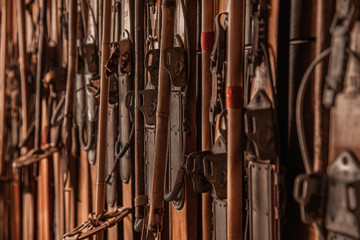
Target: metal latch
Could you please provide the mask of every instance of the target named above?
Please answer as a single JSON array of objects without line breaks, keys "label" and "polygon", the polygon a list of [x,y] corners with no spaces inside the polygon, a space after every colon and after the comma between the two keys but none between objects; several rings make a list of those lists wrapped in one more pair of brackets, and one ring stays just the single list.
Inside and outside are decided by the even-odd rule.
[{"label": "metal latch", "polygon": [[247,111],[244,116],[245,133],[254,146],[255,152],[258,158],[262,160],[276,160],[277,156],[275,129],[274,118],[274,113],[272,107],[271,102],[264,90],[259,90],[254,97],[250,102],[247,107]]},{"label": "metal latch", "polygon": [[124,74],[129,73],[132,71],[132,62],[131,45],[131,41],[129,38],[121,40],[117,43],[119,51],[120,51],[120,62],[119,60],[120,66],[120,72]]},{"label": "metal latch", "polygon": [[266,4],[267,0],[254,0],[256,1],[252,1],[252,27],[253,29],[251,39],[251,51],[249,57],[249,76],[254,78],[255,74],[255,70],[256,66],[258,66],[262,60],[262,58],[261,51],[259,51],[260,43],[265,41],[266,32],[266,20],[265,22],[266,15],[265,17],[266,11]]},{"label": "metal latch", "polygon": [[170,75],[170,77],[172,84],[173,85],[177,87],[184,87],[186,84],[186,71],[185,56],[185,52],[184,45],[179,35],[175,35],[175,42],[174,47],[170,47],[163,50],[164,56],[165,57],[164,64],[165,69],[167,70]]},{"label": "metal latch", "polygon": [[328,73],[326,77],[326,82],[324,87],[323,102],[324,106],[328,108],[332,107],[334,105],[335,95],[343,89],[343,82],[347,65],[348,60],[348,56],[350,32],[352,29],[356,20],[357,20],[360,14],[359,11],[359,0],[343,0],[337,1],[336,8],[336,12],[330,30],[332,36],[330,58],[329,62]]},{"label": "metal latch", "polygon": [[139,105],[138,107],[139,109],[143,114],[147,125],[155,125],[156,121],[157,98],[158,91],[155,89],[147,89],[145,90],[140,90],[139,93]]},{"label": "metal latch", "polygon": [[87,43],[82,46],[84,55],[85,69],[86,67],[87,72],[93,73],[98,72],[99,68],[98,69],[99,57],[97,51],[97,46],[94,44],[96,43]]},{"label": "metal latch", "polygon": [[294,192],[294,198],[300,204],[302,221],[308,224],[315,223],[321,226],[324,224],[328,234],[327,239],[346,239],[359,239],[360,235],[360,207],[359,203],[360,195],[360,161],[349,151],[344,151],[338,156],[332,164],[328,167],[327,176],[322,173],[303,174],[298,176],[295,181]]},{"label": "metal latch", "polygon": [[[210,58],[211,62],[210,69],[212,73],[216,75],[216,80],[213,80],[212,88],[212,94],[210,102],[209,119],[210,123],[214,125],[216,116],[221,112],[225,104],[225,100],[223,99],[224,93],[225,76],[226,44],[226,31],[228,24],[228,13],[224,12],[217,15],[215,19],[216,32],[214,45],[212,51]],[[224,17],[224,24],[222,25],[220,20],[223,15]]]},{"label": "metal latch", "polygon": [[326,217],[325,224],[328,231],[328,239],[339,239],[345,236],[351,236],[351,239],[360,239],[360,207],[359,203],[360,197],[360,163],[356,157],[349,151],[343,151],[337,158],[328,168],[328,192]]},{"label": "metal latch", "polygon": [[224,136],[220,136],[214,144],[213,153],[206,156],[203,161],[204,169],[204,175],[208,181],[209,181],[213,188],[214,192],[213,192],[216,197],[220,199],[226,199],[227,191],[227,164],[226,141]]},{"label": "metal latch", "polygon": [[135,91],[133,90],[129,90],[125,96],[125,106],[129,113],[130,113],[129,116],[130,122],[134,122],[134,117],[135,101],[134,96],[135,98]]},{"label": "metal latch", "polygon": [[127,74],[131,72],[132,70],[132,66],[131,41],[127,36],[129,35],[127,31],[125,31],[121,34],[123,35],[123,39],[118,42],[114,43],[115,48],[112,53],[106,65],[106,72],[107,76],[109,76],[113,73],[118,73],[118,67],[121,74]]},{"label": "metal latch", "polygon": [[151,49],[147,51],[145,58],[145,66],[147,70],[150,74],[150,83],[156,87],[158,86],[159,66],[160,56],[160,49]]},{"label": "metal latch", "polygon": [[227,192],[226,187],[227,189],[227,155],[228,154],[224,153],[223,154],[219,154],[207,155],[204,159],[204,174],[207,179],[211,184],[213,187],[215,196],[220,199],[226,199]]},{"label": "metal latch", "polygon": [[186,169],[187,173],[191,178],[193,183],[194,191],[197,193],[203,193],[211,191],[211,185],[207,180],[204,174],[204,168],[203,161],[205,157],[212,153],[209,151],[204,151],[202,152],[197,152],[191,153],[188,157],[186,161]]},{"label": "metal latch", "polygon": [[324,205],[325,197],[325,187],[327,183],[327,180],[325,175],[319,172],[308,175],[306,174],[302,174],[296,177],[294,187],[294,199],[299,203],[300,207],[301,218],[304,223],[309,224],[321,221],[325,209]]},{"label": "metal latch", "polygon": [[221,113],[219,117],[216,131],[219,132],[219,136],[213,146],[211,151],[196,152],[189,155],[186,162],[186,169],[188,174],[191,178],[193,182],[194,190],[198,193],[202,193],[207,192],[213,189],[213,195],[218,199],[226,199],[227,177],[227,147],[226,143],[227,131],[226,115],[227,111],[226,110]]},{"label": "metal latch", "polygon": [[[212,73],[218,74],[222,75],[224,67],[223,65],[226,59],[226,31],[228,24],[228,13],[224,12],[219,14],[218,14],[215,19],[216,28],[216,32],[214,44],[211,55],[210,57],[211,61],[210,69]],[[225,18],[224,22],[223,26],[220,21],[223,14]]]}]

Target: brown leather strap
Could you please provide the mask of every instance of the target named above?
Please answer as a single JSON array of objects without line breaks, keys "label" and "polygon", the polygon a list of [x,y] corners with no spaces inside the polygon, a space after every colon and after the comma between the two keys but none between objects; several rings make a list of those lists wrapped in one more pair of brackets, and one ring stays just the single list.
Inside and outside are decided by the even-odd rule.
[{"label": "brown leather strap", "polygon": [[103,212],[98,214],[92,213],[89,214],[88,220],[84,222],[73,230],[73,231],[64,235],[62,239],[68,240],[79,239],[85,239],[105,230],[113,226],[122,220],[128,215],[133,212],[133,208],[117,207],[114,211],[108,212]]},{"label": "brown leather strap", "polygon": [[146,195],[143,195],[135,197],[134,202],[135,207],[138,207],[143,206],[148,204],[148,196]]},{"label": "brown leather strap", "polygon": [[14,168],[18,168],[30,165],[30,164],[35,163],[45,158],[46,158],[59,151],[60,150],[56,147],[51,146],[50,144],[45,144],[47,145],[42,146],[40,151],[35,149],[32,150],[27,153],[27,154],[20,157],[13,161],[13,166]]}]

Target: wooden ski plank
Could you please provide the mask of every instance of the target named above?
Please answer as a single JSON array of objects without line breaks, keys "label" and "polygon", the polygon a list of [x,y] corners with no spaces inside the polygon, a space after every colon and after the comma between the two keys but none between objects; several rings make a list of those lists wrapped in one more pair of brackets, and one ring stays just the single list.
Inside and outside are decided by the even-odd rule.
[{"label": "wooden ski plank", "polygon": [[[122,189],[123,194],[122,199],[122,205],[128,207],[133,207],[133,180],[131,175],[128,183],[123,183],[122,186],[123,191]],[[130,214],[128,216],[124,218],[123,222],[124,234],[124,240],[130,240],[134,239],[133,222],[133,216],[134,215]]]},{"label": "wooden ski plank", "polygon": [[243,84],[244,68],[243,70],[244,50],[244,23],[245,17],[238,12],[245,12],[245,0],[230,0],[228,4],[229,12],[229,32],[227,42],[227,56],[228,64],[226,84],[226,103],[228,112],[227,161],[227,199],[228,203],[227,226],[227,235],[228,239],[241,239],[243,236],[243,216],[244,212],[243,197],[243,163],[242,128],[242,107],[232,103],[240,101]]},{"label": "wooden ski plank", "polygon": [[[133,151],[128,151],[124,157],[129,159],[130,176],[128,183],[122,183],[122,205],[126,207],[133,207],[134,195],[134,168],[133,170],[134,162],[134,156]],[[133,30],[134,22],[134,1],[124,0],[122,2],[122,15],[121,28],[122,32],[126,31],[129,33],[129,37],[132,42],[132,48],[134,48],[134,28]],[[124,116],[119,118],[121,137],[121,142],[127,142],[129,138],[130,132],[130,122],[129,115],[128,111],[122,103],[119,103],[119,112]],[[130,240],[134,239],[134,234],[133,225],[134,219],[133,214],[129,214],[123,221],[123,236],[124,240]],[[125,87],[127,91],[130,90],[132,86],[120,85],[118,87]],[[120,98],[125,99],[125,96],[121,96]],[[126,112],[128,114],[123,114]]]},{"label": "wooden ski plank", "polygon": [[[48,240],[53,239],[52,234],[52,215],[52,195],[50,187],[50,177],[52,169],[50,163],[53,159],[50,157],[42,159],[39,163],[39,175],[37,179],[38,188],[37,197],[37,210],[38,208],[37,228],[38,240]],[[42,111],[42,135],[41,144],[45,146],[48,142],[49,130],[49,126],[47,126],[48,119],[47,118],[48,114],[46,110],[47,106],[46,100],[44,97],[42,100],[42,109],[45,111]]]},{"label": "wooden ski plank", "polygon": [[87,158],[87,154],[81,147],[80,151],[80,155],[77,180],[78,184],[78,188],[77,211],[77,222],[76,224],[77,226],[88,219],[88,215],[91,211],[91,190],[90,169],[89,164]]},{"label": "wooden ski plank", "polygon": [[[209,122],[210,101],[212,92],[212,74],[210,70],[210,58],[212,49],[202,49],[201,69],[202,83],[201,82],[202,90],[202,103],[201,125],[202,141],[202,151],[207,151],[211,150],[212,146],[211,139],[211,128]],[[212,199],[211,192],[207,192],[202,194],[202,240],[212,240]],[[202,0],[201,6],[201,26],[201,30],[202,34],[211,34],[211,31],[215,36],[214,29],[214,0]]]},{"label": "wooden ski plank", "polygon": [[54,175],[54,207],[55,211],[54,212],[54,237],[55,239],[59,239],[65,234],[64,219],[64,197],[62,173],[62,166],[60,156],[61,155],[57,152],[58,153],[54,153],[53,157]]}]

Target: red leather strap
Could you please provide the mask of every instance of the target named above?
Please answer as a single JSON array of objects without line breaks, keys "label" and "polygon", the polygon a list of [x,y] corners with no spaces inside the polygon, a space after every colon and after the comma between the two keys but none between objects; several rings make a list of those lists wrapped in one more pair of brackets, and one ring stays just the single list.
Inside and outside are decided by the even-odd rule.
[{"label": "red leather strap", "polygon": [[201,49],[204,50],[212,50],[214,43],[214,32],[202,32],[201,35]]},{"label": "red leather strap", "polygon": [[238,86],[227,86],[226,89],[226,103],[228,108],[237,109],[239,109],[243,107],[243,88]]}]

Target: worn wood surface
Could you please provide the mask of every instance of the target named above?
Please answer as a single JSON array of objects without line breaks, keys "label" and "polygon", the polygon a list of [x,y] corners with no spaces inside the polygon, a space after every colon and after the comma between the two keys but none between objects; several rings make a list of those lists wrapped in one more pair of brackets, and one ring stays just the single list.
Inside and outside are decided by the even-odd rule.
[{"label": "worn wood surface", "polygon": [[243,82],[244,70],[243,66],[244,54],[244,15],[238,14],[240,12],[244,12],[245,6],[245,1],[230,0],[228,5],[229,13],[229,30],[227,46],[227,58],[228,68],[226,84],[227,89],[226,92],[226,101],[228,112],[228,133],[227,140],[228,144],[227,149],[227,196],[228,204],[227,227],[227,235],[228,239],[241,239],[243,236],[243,196],[243,182],[242,133],[242,109],[237,107],[233,107],[230,105],[228,100],[235,101],[239,101],[238,96],[242,96],[238,92],[243,86]]},{"label": "worn wood surface", "polygon": [[[192,183],[189,178],[185,177],[185,203],[184,207],[180,212],[172,207],[172,213],[171,217],[172,225],[172,239],[176,240],[179,239],[197,239],[197,216],[193,213],[197,212],[197,202],[196,195],[193,189]],[[196,24],[191,24],[192,22],[196,22],[196,12],[197,1],[190,0],[186,1],[186,6],[189,32],[189,36],[186,37],[185,28],[185,22],[180,20],[177,24],[176,32],[182,36],[185,41],[189,41],[190,45],[190,63],[191,68],[187,71],[190,75],[188,96],[187,96],[189,104],[188,114],[190,122],[195,122],[196,114],[196,52],[193,50],[196,49]],[[195,124],[191,124],[187,138],[186,147],[186,155],[196,150],[195,146],[196,142],[196,128]],[[177,7],[178,19],[183,19],[181,5],[178,3]]]},{"label": "worn wood surface", "polygon": [[[210,61],[211,49],[202,49],[202,64],[201,68],[202,84],[201,82],[202,90],[202,102],[201,100],[202,108],[201,119],[202,147],[202,151],[207,151],[211,150],[212,145],[211,140],[211,130],[209,122],[209,118],[210,102],[212,90],[212,74],[210,70]],[[212,240],[212,199],[211,192],[202,194],[202,240]],[[201,32],[205,34],[209,34],[212,32],[215,36],[214,29],[214,21],[213,0],[202,0],[201,23]]]}]

